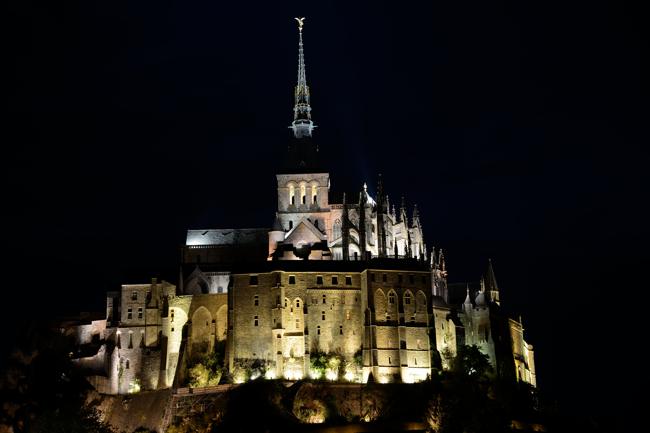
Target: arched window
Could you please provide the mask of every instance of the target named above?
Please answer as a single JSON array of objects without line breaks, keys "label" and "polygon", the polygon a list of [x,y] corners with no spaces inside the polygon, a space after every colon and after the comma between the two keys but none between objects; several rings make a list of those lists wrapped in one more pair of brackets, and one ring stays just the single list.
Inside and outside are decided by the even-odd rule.
[{"label": "arched window", "polygon": [[128,369],[130,368],[130,361],[127,359],[126,358],[125,368]]},{"label": "arched window", "polygon": [[337,239],[341,237],[342,233],[341,232],[342,226],[341,221],[340,219],[336,219],[333,226],[333,239]]},{"label": "arched window", "polygon": [[289,185],[289,193],[290,203],[291,205],[295,205],[295,188],[293,184]]},{"label": "arched window", "polygon": [[312,185],[311,190],[312,199],[312,203],[315,204],[317,203],[317,187],[316,185]]},{"label": "arched window", "polygon": [[305,184],[301,184],[300,186],[301,202],[302,204],[306,204],[306,186]]},{"label": "arched window", "polygon": [[388,296],[389,305],[390,304],[394,304],[395,302],[395,294],[392,292],[390,292]]},{"label": "arched window", "polygon": [[410,305],[411,303],[411,296],[410,292],[406,292],[404,296],[404,304],[406,305]]}]

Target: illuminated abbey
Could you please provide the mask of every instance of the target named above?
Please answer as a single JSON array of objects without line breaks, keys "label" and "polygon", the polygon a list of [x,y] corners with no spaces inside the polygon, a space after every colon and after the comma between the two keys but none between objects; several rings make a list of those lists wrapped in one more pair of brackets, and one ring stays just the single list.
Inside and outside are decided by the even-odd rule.
[{"label": "illuminated abbey", "polygon": [[[91,382],[101,393],[116,394],[183,386],[187,381],[188,365],[225,345],[223,364],[234,382],[252,379],[250,366],[256,366],[256,375],[293,380],[310,377],[355,382],[414,382],[426,380],[434,369],[446,368],[460,345],[475,345],[490,358],[495,374],[536,385],[533,348],[524,340],[522,322],[505,316],[491,262],[479,284],[460,288],[462,294],[449,285],[443,252],[426,247],[417,207],[408,213],[403,201],[397,207],[389,202],[379,175],[373,197],[365,184],[352,194],[344,194],[339,202],[330,202],[330,174],[319,165],[318,148],[312,137],[314,131],[303,49],[303,19],[299,20],[298,76],[286,165],[277,168],[277,205],[273,227],[188,230],[178,286],[165,282],[123,285],[120,291],[107,293],[106,317],[69,328],[81,348],[75,362],[87,372]],[[313,354],[335,354],[345,361],[345,368],[323,374],[312,369]]]}]

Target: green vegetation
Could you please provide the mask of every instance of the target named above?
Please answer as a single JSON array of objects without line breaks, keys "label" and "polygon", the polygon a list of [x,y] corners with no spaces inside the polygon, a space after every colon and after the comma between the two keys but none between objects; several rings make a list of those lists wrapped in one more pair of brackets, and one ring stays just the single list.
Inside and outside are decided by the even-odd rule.
[{"label": "green vegetation", "polygon": [[217,342],[213,352],[206,354],[194,362],[191,367],[188,368],[189,385],[193,387],[201,387],[218,385],[221,379],[224,368],[225,346],[225,341]]}]

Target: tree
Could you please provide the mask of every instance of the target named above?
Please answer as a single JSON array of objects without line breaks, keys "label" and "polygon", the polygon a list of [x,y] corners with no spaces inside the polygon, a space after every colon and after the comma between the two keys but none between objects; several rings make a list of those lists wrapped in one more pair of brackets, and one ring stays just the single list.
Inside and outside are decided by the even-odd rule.
[{"label": "tree", "polygon": [[486,378],[487,376],[492,370],[488,356],[480,351],[478,347],[474,345],[470,346],[465,345],[458,347],[457,355],[451,361],[451,371],[465,377],[480,379]]}]

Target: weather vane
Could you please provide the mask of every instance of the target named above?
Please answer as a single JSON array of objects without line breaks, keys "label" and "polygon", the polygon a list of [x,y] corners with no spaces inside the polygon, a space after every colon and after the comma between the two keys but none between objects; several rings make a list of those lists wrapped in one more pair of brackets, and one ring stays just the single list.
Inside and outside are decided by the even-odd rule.
[{"label": "weather vane", "polygon": [[304,23],[305,17],[299,17],[301,18],[296,17],[294,18],[298,23],[299,30],[301,33]]}]

